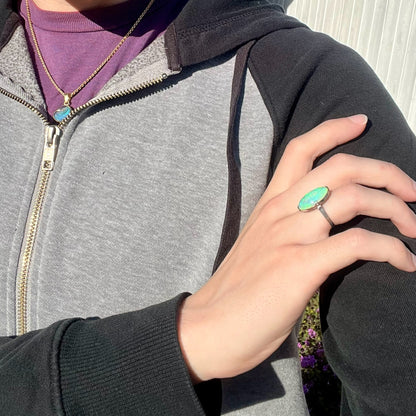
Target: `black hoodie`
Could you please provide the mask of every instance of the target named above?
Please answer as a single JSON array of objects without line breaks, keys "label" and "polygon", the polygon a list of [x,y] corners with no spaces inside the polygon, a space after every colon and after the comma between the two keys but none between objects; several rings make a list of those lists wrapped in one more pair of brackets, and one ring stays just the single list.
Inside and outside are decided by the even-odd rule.
[{"label": "black hoodie", "polygon": [[[296,20],[283,14],[282,2],[243,0],[190,0],[164,36],[169,63],[174,70],[204,62],[231,51],[238,53],[230,119],[229,158],[230,191],[222,241],[219,250],[216,266],[220,263],[238,234],[240,210],[239,167],[233,154],[238,134],[238,104],[242,80],[247,66],[262,95],[274,125],[274,147],[270,170],[271,175],[287,142],[327,119],[365,112],[369,117],[369,126],[363,137],[336,150],[391,161],[416,178],[414,137],[401,114],[371,70],[354,52],[323,35],[313,33]],[[69,319],[19,337],[0,337],[0,410],[2,415],[42,416],[63,415],[104,415],[109,408],[116,408],[119,415],[188,415],[219,414],[221,396],[218,381],[203,383],[194,390],[182,357],[176,334],[176,309],[186,295],[180,295],[176,299],[138,311],[103,319]],[[415,282],[409,276],[387,265],[362,262],[340,272],[330,278],[322,291],[322,306],[327,354],[344,385],[342,415],[395,415],[412,414],[416,388],[411,375],[416,373],[415,363],[404,361],[404,351],[413,351],[416,344],[409,331],[414,316]],[[375,231],[398,235],[389,222],[360,216],[353,224]],[[4,24],[10,11],[3,0],[0,21]],[[376,294],[367,292],[367,287],[374,288],[373,279],[380,279]],[[99,386],[100,393],[80,387]],[[416,244],[409,239],[404,239],[414,251]]]}]

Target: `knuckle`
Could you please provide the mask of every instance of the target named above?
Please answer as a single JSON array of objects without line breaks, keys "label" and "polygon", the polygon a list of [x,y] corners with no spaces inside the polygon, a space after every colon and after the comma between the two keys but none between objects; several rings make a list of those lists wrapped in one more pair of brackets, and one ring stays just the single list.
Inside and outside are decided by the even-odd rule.
[{"label": "knuckle", "polygon": [[379,166],[380,175],[387,177],[389,177],[397,172],[398,169],[397,166],[392,163],[384,161],[380,161]]},{"label": "knuckle", "polygon": [[329,158],[328,163],[330,163],[331,167],[338,169],[341,167],[339,166],[344,166],[351,164],[351,162],[353,158],[352,156],[344,153],[338,153],[334,155]]},{"label": "knuckle", "polygon": [[406,256],[408,251],[405,247],[401,240],[395,237],[391,237],[391,250],[394,252],[399,253]]},{"label": "knuckle", "polygon": [[280,196],[275,196],[265,203],[263,207],[261,209],[261,213],[260,213],[263,218],[267,220],[273,220],[277,217],[277,213],[279,209],[280,203]]},{"label": "knuckle", "polygon": [[390,213],[391,216],[394,217],[402,216],[407,214],[408,207],[406,203],[401,199],[393,195],[388,194],[386,193],[384,204]]},{"label": "knuckle", "polygon": [[406,251],[405,255],[406,255],[407,260],[410,264],[414,264],[414,262],[412,254],[409,250],[406,249],[405,251]]},{"label": "knuckle", "polygon": [[364,205],[363,195],[362,188],[358,185],[357,185],[353,183],[346,185],[343,190],[343,195],[347,198],[347,202],[350,207],[354,211],[356,215],[363,209]]},{"label": "knuckle", "polygon": [[301,138],[302,136],[294,138],[286,145],[285,152],[288,156],[296,156],[305,153],[305,144],[303,140]]},{"label": "knuckle", "polygon": [[347,243],[353,250],[354,251],[358,253],[362,250],[362,248],[367,246],[369,242],[368,236],[368,232],[366,230],[359,228],[353,228],[347,231],[346,230],[347,239]]},{"label": "knuckle", "polygon": [[325,120],[303,135],[306,135],[311,132],[326,140],[330,140],[333,135],[333,120]]},{"label": "knuckle", "polygon": [[330,127],[334,125],[335,120],[333,119],[328,119],[330,120],[326,120],[322,122],[322,123],[317,126],[319,127]]},{"label": "knuckle", "polygon": [[314,129],[319,130],[319,134],[322,136],[324,135],[329,138],[333,136],[336,131],[335,129],[337,128],[339,121],[339,119],[328,119],[319,124],[319,125]]}]

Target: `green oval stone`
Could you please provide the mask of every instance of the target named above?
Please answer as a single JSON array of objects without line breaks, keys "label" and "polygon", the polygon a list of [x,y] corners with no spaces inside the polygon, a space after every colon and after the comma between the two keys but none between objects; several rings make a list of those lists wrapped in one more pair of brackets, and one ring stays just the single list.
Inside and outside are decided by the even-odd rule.
[{"label": "green oval stone", "polygon": [[327,197],[329,193],[328,187],[324,186],[323,187],[319,187],[307,193],[300,201],[298,207],[299,211],[307,211],[311,210],[315,208],[318,203],[324,202]]}]

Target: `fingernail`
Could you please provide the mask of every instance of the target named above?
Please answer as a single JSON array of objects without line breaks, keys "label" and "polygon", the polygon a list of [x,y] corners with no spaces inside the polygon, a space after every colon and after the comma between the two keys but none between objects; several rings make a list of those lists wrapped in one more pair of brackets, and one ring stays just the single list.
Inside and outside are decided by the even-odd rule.
[{"label": "fingernail", "polygon": [[349,118],[353,123],[361,125],[367,124],[368,120],[368,117],[364,114],[357,114],[359,115],[354,115],[349,117]]}]

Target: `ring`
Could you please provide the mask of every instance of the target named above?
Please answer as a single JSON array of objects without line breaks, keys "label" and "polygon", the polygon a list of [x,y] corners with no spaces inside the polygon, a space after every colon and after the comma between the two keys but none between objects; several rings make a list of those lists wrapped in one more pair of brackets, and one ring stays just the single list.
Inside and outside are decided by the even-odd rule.
[{"label": "ring", "polygon": [[323,216],[327,220],[331,227],[334,227],[335,225],[327,213],[323,206],[323,205],[328,199],[330,195],[330,191],[327,186],[323,186],[314,189],[306,194],[304,196],[300,201],[298,205],[298,210],[302,212],[306,212],[318,209]]}]

